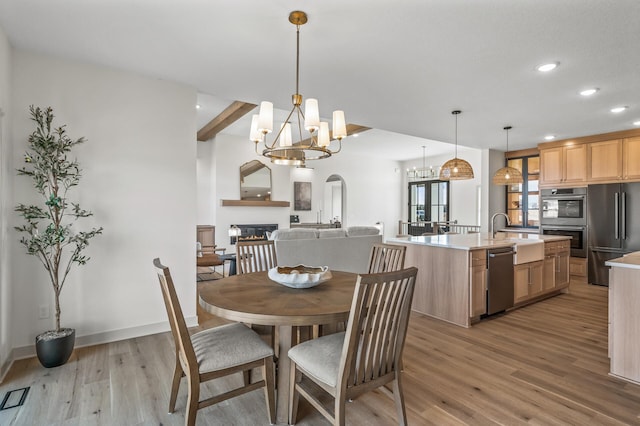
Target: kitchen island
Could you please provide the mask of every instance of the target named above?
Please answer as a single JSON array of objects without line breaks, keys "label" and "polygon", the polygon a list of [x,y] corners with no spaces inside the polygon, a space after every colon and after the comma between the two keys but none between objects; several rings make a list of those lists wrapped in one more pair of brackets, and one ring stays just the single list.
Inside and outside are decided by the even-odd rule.
[{"label": "kitchen island", "polygon": [[464,327],[469,327],[487,313],[487,250],[508,247],[515,248],[514,265],[514,307],[522,306],[566,291],[569,283],[569,237],[520,233],[499,233],[494,237],[487,233],[476,233],[390,238],[387,243],[405,245],[407,249],[405,265],[418,267],[419,271],[417,276],[412,309],[417,312]]},{"label": "kitchen island", "polygon": [[614,376],[636,384],[640,384],[640,342],[638,338],[640,330],[640,312],[638,308],[640,301],[640,252],[635,252],[616,259],[609,260],[605,264],[611,267],[609,274],[609,342],[610,374]]}]

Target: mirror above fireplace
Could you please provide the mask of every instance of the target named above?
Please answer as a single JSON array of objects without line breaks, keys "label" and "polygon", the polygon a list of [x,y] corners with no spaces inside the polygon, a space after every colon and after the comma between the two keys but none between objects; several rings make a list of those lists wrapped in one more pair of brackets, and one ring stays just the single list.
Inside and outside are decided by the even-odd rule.
[{"label": "mirror above fireplace", "polygon": [[241,200],[254,201],[271,201],[271,169],[256,159],[240,165],[240,196]]},{"label": "mirror above fireplace", "polygon": [[257,160],[252,160],[240,166],[240,199],[221,199],[221,206],[252,207],[290,207],[290,201],[272,201],[272,174],[270,168]]}]

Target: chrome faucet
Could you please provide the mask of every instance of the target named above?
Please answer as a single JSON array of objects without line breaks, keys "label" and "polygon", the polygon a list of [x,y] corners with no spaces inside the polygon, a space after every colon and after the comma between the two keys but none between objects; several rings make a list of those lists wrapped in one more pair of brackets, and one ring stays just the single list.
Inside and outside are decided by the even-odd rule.
[{"label": "chrome faucet", "polygon": [[509,218],[507,214],[500,212],[498,212],[493,215],[491,219],[491,227],[490,231],[492,235],[492,238],[495,238],[496,234],[495,228],[495,224],[494,224],[496,216],[504,216],[506,220],[507,224],[507,226],[511,225],[510,219]]}]

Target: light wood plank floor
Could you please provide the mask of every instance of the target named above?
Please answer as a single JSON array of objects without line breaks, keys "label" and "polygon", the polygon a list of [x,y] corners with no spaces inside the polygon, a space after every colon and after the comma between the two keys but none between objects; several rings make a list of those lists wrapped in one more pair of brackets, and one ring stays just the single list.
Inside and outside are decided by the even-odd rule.
[{"label": "light wood plank floor", "polygon": [[[419,315],[412,316],[404,357],[404,384],[410,425],[513,425],[524,424],[547,425],[609,425],[640,424],[640,387],[608,377],[607,338],[607,288],[572,282],[571,292],[480,323],[467,330]],[[34,358],[16,362],[0,389],[0,396],[10,389],[32,386],[24,407],[0,411],[0,425],[183,425],[186,394],[181,388],[176,414],[167,415],[173,352],[171,334],[165,333],[76,350],[69,363],[54,369],[43,369]],[[268,425],[263,393],[255,392],[200,411],[197,425]],[[347,423],[353,425],[397,425],[393,402],[381,392],[372,392],[347,405]],[[328,425],[327,421],[301,401],[298,425]],[[206,385],[208,391],[223,389],[239,377]]]}]

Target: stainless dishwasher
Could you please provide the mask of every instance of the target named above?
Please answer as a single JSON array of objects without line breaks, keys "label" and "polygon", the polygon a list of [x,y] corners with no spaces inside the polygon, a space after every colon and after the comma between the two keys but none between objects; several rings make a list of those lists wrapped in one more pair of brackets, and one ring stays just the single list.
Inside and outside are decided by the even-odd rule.
[{"label": "stainless dishwasher", "polygon": [[514,270],[513,266],[514,260],[514,252],[513,247],[487,249],[487,315],[491,315],[505,310],[512,307],[514,303]]}]

